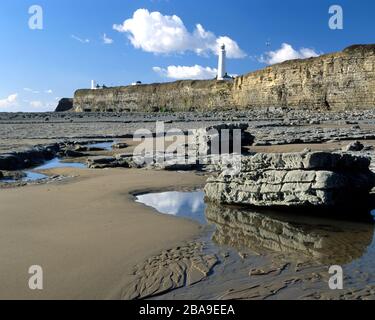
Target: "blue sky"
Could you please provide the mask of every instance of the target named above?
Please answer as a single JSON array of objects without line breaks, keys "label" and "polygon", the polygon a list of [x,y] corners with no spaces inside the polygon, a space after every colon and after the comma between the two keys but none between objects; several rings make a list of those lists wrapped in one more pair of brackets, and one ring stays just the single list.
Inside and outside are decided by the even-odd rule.
[{"label": "blue sky", "polygon": [[[108,0],[104,1],[86,0],[2,0],[0,8],[0,33],[1,37],[0,64],[0,111],[30,111],[53,110],[59,97],[72,97],[75,89],[89,87],[91,78],[107,85],[126,85],[140,79],[143,83],[170,81],[179,78],[211,78],[217,66],[216,45],[224,41],[229,49],[228,71],[232,74],[241,74],[261,68],[289,57],[302,57],[338,51],[351,44],[364,43],[374,43],[375,18],[375,2],[371,0],[339,0],[335,1],[317,0],[236,0],[228,1],[206,0]],[[331,30],[328,26],[329,16],[328,9],[333,4],[341,5],[344,11],[344,30]],[[31,5],[39,5],[43,10],[43,30],[31,30],[28,24],[30,16],[28,10]]]}]

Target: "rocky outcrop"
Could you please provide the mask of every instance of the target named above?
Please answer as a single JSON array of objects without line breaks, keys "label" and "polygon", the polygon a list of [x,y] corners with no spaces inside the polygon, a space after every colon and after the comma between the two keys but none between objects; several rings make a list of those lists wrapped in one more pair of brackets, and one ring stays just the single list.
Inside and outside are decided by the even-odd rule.
[{"label": "rocky outcrop", "polygon": [[57,107],[56,108],[55,112],[62,112],[73,111],[73,99],[69,98],[64,98],[60,100]]},{"label": "rocky outcrop", "polygon": [[210,178],[205,188],[206,196],[210,201],[222,204],[235,204],[266,207],[297,207],[301,206],[314,207],[324,207],[354,205],[361,204],[362,200],[368,198],[370,190],[375,186],[375,175],[369,169],[370,159],[343,153],[307,152],[305,153],[273,154],[260,154],[250,157],[243,157],[240,163],[236,164],[238,172],[233,171],[233,175],[224,172],[217,177]]},{"label": "rocky outcrop", "polygon": [[33,167],[39,165],[48,160],[50,160],[56,156],[60,149],[59,143],[45,146],[40,145],[28,150],[3,154],[0,154],[0,170],[12,171],[13,170],[20,170]]},{"label": "rocky outcrop", "polygon": [[185,133],[188,135],[187,139],[183,139],[180,144],[176,143],[173,150],[169,147],[164,150],[151,150],[150,154],[132,154],[126,153],[120,154],[110,157],[92,157],[88,159],[87,164],[89,168],[96,169],[112,168],[116,167],[129,168],[143,168],[164,170],[171,171],[186,171],[207,169],[210,171],[215,171],[217,167],[222,168],[222,156],[236,154],[240,155],[242,151],[242,146],[247,146],[252,144],[255,138],[247,130],[249,124],[229,124],[231,123],[193,130]]},{"label": "rocky outcrop", "polygon": [[284,108],[300,108],[334,110],[365,108],[373,108],[375,104],[375,45],[359,45],[349,47],[341,52],[303,60],[294,60],[271,66],[259,71],[254,72],[238,77],[233,83],[213,80],[201,81],[181,81],[170,83],[108,88],[97,90],[77,90],[74,97],[74,111],[78,112],[141,111],[168,111],[223,110],[234,109],[279,107]]},{"label": "rocky outcrop", "polygon": [[202,156],[213,155],[230,154],[234,152],[241,155],[243,146],[251,146],[256,138],[248,132],[249,125],[244,123],[242,124],[225,124],[213,126],[206,128],[197,129],[191,131],[191,137],[189,143],[189,151],[195,153],[196,157]]}]

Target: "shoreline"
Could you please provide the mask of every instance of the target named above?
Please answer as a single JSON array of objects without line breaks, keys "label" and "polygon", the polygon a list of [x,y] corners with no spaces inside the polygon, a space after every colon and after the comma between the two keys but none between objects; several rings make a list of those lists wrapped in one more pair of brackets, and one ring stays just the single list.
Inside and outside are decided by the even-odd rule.
[{"label": "shoreline", "polygon": [[[5,262],[0,280],[6,290],[0,290],[0,299],[106,299],[119,297],[124,284],[129,281],[132,268],[139,263],[160,252],[195,239],[201,233],[201,227],[194,222],[154,213],[153,209],[137,203],[132,199],[134,190],[164,190],[172,185],[182,189],[202,185],[204,178],[191,174],[184,174],[183,182],[179,173],[147,171],[114,169],[101,171],[70,169],[55,169],[50,172],[62,175],[76,175],[76,179],[48,184],[22,187],[22,202],[18,201],[20,188],[0,190],[0,201],[5,214],[0,215],[0,228],[2,236],[0,251]],[[28,289],[28,268],[33,265],[40,265],[44,268],[45,286],[44,291],[34,292]]]}]

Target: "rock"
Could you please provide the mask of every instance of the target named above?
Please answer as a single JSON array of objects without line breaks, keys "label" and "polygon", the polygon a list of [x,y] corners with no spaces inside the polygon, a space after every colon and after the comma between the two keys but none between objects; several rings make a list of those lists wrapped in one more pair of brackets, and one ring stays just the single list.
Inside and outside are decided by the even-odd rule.
[{"label": "rock", "polygon": [[92,169],[99,169],[108,168],[112,168],[117,166],[116,158],[112,157],[102,156],[99,156],[95,157],[91,157],[87,159],[87,166]]},{"label": "rock", "polygon": [[87,156],[87,154],[77,151],[68,149],[61,152],[60,153],[61,156],[71,158],[79,158]]},{"label": "rock", "polygon": [[369,192],[375,185],[375,174],[369,170],[370,159],[363,157],[342,153],[312,152],[313,153],[265,154],[256,154],[255,156],[243,157],[237,171],[233,171],[232,176],[225,171],[217,177],[209,178],[205,188],[206,196],[210,201],[223,204],[231,204],[270,207],[298,207],[302,206],[313,207],[328,207],[352,205],[360,203],[369,196]]},{"label": "rock", "polygon": [[21,180],[26,177],[26,173],[22,171],[0,171],[0,179],[7,180],[17,181]]},{"label": "rock", "polygon": [[73,109],[73,99],[69,98],[64,98],[60,100],[57,107],[56,106],[55,112],[63,112],[72,111]]},{"label": "rock", "polygon": [[[244,123],[242,124],[227,124],[212,126],[207,128],[203,128],[191,131],[189,138],[190,138],[189,144],[189,153],[197,156],[198,158],[203,156],[227,154],[232,154],[233,152],[242,153],[242,148],[253,144],[255,138],[247,131],[249,126],[250,125]],[[239,150],[235,150],[237,145]]]},{"label": "rock", "polygon": [[88,158],[87,163],[88,167],[92,169],[118,168],[140,168],[140,166],[137,166],[133,159],[133,156],[129,154],[119,154],[121,155],[117,155],[114,157],[100,156],[92,157]]},{"label": "rock", "polygon": [[112,148],[115,149],[124,149],[129,147],[129,145],[125,143],[116,143],[112,145]]},{"label": "rock", "polygon": [[350,152],[358,152],[364,150],[365,147],[364,146],[361,142],[357,141],[351,143],[347,146],[343,148],[343,151]]},{"label": "rock", "polygon": [[33,148],[28,150],[10,153],[4,154],[0,154],[0,170],[9,170],[7,171],[16,170],[20,170],[28,168],[39,165],[46,161],[54,158],[60,149],[59,144],[54,144],[52,145],[40,146],[36,146]]}]

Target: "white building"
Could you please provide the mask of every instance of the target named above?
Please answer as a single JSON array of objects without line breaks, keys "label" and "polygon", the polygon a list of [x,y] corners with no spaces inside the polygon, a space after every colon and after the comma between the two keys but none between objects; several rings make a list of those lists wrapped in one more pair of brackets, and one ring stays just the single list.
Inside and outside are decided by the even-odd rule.
[{"label": "white building", "polygon": [[234,79],[228,75],[226,68],[226,49],[224,43],[220,48],[218,62],[218,73],[217,80],[224,81],[231,81]]},{"label": "white building", "polygon": [[95,80],[92,80],[91,83],[91,90],[96,90],[97,88],[97,84]]}]

